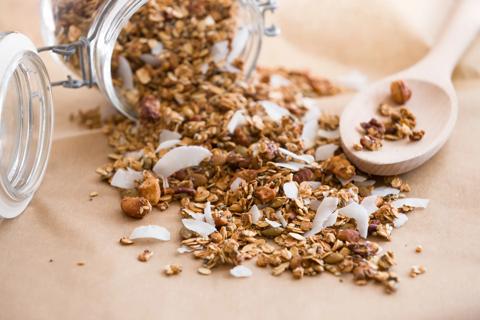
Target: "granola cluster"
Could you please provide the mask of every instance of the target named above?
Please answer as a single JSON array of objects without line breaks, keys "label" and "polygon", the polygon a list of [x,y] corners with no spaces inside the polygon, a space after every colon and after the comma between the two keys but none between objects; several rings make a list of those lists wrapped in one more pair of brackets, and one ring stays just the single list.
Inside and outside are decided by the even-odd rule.
[{"label": "granola cluster", "polygon": [[364,122],[360,124],[363,134],[359,144],[354,144],[354,149],[358,151],[362,150],[373,151],[382,149],[382,140],[393,141],[399,141],[407,138],[411,141],[418,141],[422,139],[425,134],[425,130],[416,130],[416,116],[404,105],[411,97],[412,93],[404,81],[400,80],[391,83],[390,92],[391,90],[391,98],[399,107],[395,107],[387,103],[381,103],[378,108],[378,114],[388,119],[380,122],[377,118],[373,118],[368,122]]}]

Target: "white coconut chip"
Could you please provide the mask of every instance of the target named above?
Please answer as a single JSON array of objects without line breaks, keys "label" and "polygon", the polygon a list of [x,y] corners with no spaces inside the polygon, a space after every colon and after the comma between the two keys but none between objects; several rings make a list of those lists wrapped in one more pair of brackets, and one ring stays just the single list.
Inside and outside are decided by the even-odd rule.
[{"label": "white coconut chip", "polygon": [[291,82],[289,80],[282,76],[277,74],[274,74],[270,76],[270,86],[274,88],[279,88],[290,85]]},{"label": "white coconut chip", "polygon": [[158,176],[168,177],[178,171],[187,168],[198,165],[204,160],[211,156],[211,152],[207,149],[203,147],[197,146],[180,146],[182,147],[177,147],[167,152],[154,166],[153,170]]},{"label": "white coconut chip", "polygon": [[252,216],[252,222],[255,224],[261,219],[263,215],[262,213],[256,205],[253,205],[249,211]]},{"label": "white coconut chip", "polygon": [[141,150],[129,152],[125,153],[124,157],[127,158],[134,159],[132,160],[137,160],[143,157],[144,155],[144,151],[142,148]]},{"label": "white coconut chip", "polygon": [[202,74],[206,74],[209,68],[209,64],[207,63],[205,63],[200,66],[200,71]]},{"label": "white coconut chip", "polygon": [[338,145],[334,144],[327,144],[318,147],[315,152],[315,160],[318,161],[324,161],[328,159],[333,156],[335,151],[338,149]]},{"label": "white coconut chip", "polygon": [[312,229],[305,233],[304,236],[307,237],[315,235],[323,229],[325,221],[329,218],[330,215],[336,211],[338,204],[338,199],[335,197],[325,197],[318,207],[312,224]]},{"label": "white coconut chip", "polygon": [[353,202],[345,207],[339,209],[339,213],[347,217],[354,219],[356,222],[357,228],[360,234],[364,238],[366,238],[368,234],[368,229],[369,215],[366,209],[362,206],[355,202]]},{"label": "white coconut chip", "polygon": [[[317,108],[311,108],[313,109],[309,109],[302,118],[302,122],[305,123],[309,122],[310,121],[318,121],[318,119],[321,115],[321,111]],[[317,125],[317,129],[315,133],[315,137],[317,137],[319,132],[319,129]]]},{"label": "white coconut chip", "polygon": [[393,223],[395,228],[399,228],[405,224],[408,220],[408,218],[406,214],[400,213],[397,218],[394,219]]},{"label": "white coconut chip", "polygon": [[204,221],[205,215],[202,213],[197,213],[189,209],[185,208],[181,209],[191,217],[196,220]]},{"label": "white coconut chip", "polygon": [[295,160],[301,161],[306,163],[309,164],[313,163],[315,160],[313,156],[306,154],[302,155],[298,155],[284,148],[278,148],[278,151],[285,156],[289,157]]},{"label": "white coconut chip", "polygon": [[324,138],[331,139],[335,139],[340,138],[340,133],[338,129],[337,130],[329,131],[323,129],[319,129],[318,134],[320,136]]},{"label": "white coconut chip", "polygon": [[230,270],[230,274],[234,277],[238,278],[242,278],[251,277],[253,274],[253,272],[248,268],[242,265],[239,265],[231,269]]},{"label": "white coconut chip", "polygon": [[163,142],[171,140],[178,140],[182,138],[181,134],[180,133],[164,129],[165,130],[160,131],[159,142]]},{"label": "white coconut chip", "polygon": [[429,203],[429,199],[415,198],[405,198],[401,199],[398,199],[391,202],[391,205],[396,208],[400,208],[404,206],[407,206],[415,208],[425,208],[427,207]]},{"label": "white coconut chip", "polygon": [[324,223],[323,226],[323,228],[330,227],[334,225],[335,225],[336,222],[338,217],[338,210],[336,210],[330,215]]},{"label": "white coconut chip", "polygon": [[132,170],[131,168],[127,168],[127,170],[123,169],[118,169],[115,173],[111,180],[111,185],[118,188],[125,189],[131,189],[136,187],[136,181],[142,180],[143,178],[143,173],[138,171]]},{"label": "white coconut chip", "polygon": [[369,215],[370,215],[376,211],[378,210],[378,208],[376,204],[379,196],[373,195],[366,197],[362,200],[361,204],[366,210]]},{"label": "white coconut chip", "polygon": [[160,42],[159,42],[152,48],[151,49],[151,54],[159,56],[157,55],[159,55],[163,52],[164,48],[163,44]]},{"label": "white coconut chip", "polygon": [[229,55],[228,54],[227,62],[230,63],[234,62],[237,58],[241,55],[245,48],[250,35],[249,32],[248,28],[244,27],[240,27],[237,31],[233,40],[232,45],[232,49]]},{"label": "white coconut chip", "polygon": [[295,239],[299,241],[303,241],[307,239],[303,236],[297,233],[291,232],[289,233],[288,234],[288,235]]},{"label": "white coconut chip", "polygon": [[308,166],[309,165],[301,163],[293,162],[282,162],[280,163],[273,163],[275,166],[284,168],[289,169],[295,172],[300,170]]},{"label": "white coconut chip", "polygon": [[225,41],[221,41],[217,42],[213,45],[211,53],[213,61],[218,64],[219,63],[225,60],[228,54],[228,41],[224,40]]},{"label": "white coconut chip", "polygon": [[176,146],[181,143],[181,140],[175,139],[177,140],[168,140],[160,143],[155,151],[157,153],[161,150],[165,149],[169,149],[175,146]]},{"label": "white coconut chip", "polygon": [[289,116],[290,114],[288,110],[282,107],[277,104],[270,101],[264,100],[258,102],[264,109],[267,114],[273,121],[278,122],[285,116]]},{"label": "white coconut chip", "polygon": [[180,254],[188,253],[192,252],[192,248],[191,250],[189,247],[182,245],[184,246],[182,246],[178,248],[177,247],[177,252]]},{"label": "white coconut chip", "polygon": [[319,127],[316,117],[305,122],[303,128],[301,138],[304,144],[304,149],[308,149],[314,147],[318,133]]},{"label": "white coconut chip", "polygon": [[374,189],[371,194],[374,195],[381,197],[383,197],[389,195],[396,195],[400,193],[400,190],[395,188],[382,186]]},{"label": "white coconut chip", "polygon": [[170,239],[170,232],[165,228],[160,226],[154,225],[146,225],[148,226],[143,226],[135,228],[132,232],[128,238],[132,240],[137,239],[153,239],[165,241],[169,241]]},{"label": "white coconut chip", "polygon": [[215,226],[215,223],[212,214],[211,203],[209,202],[207,202],[204,209],[204,213],[205,221],[210,224],[214,226]]},{"label": "white coconut chip", "polygon": [[352,179],[352,181],[357,182],[365,182],[367,179],[367,177],[359,175],[354,175]]},{"label": "white coconut chip", "polygon": [[246,181],[243,179],[238,177],[231,183],[230,188],[230,190],[233,191],[237,191],[242,185],[246,184]]},{"label": "white coconut chip", "polygon": [[292,181],[285,183],[283,186],[283,190],[286,197],[290,199],[294,200],[298,198],[299,191],[297,185],[294,181]]},{"label": "white coconut chip", "polygon": [[278,209],[275,213],[275,215],[280,222],[283,227],[285,227],[289,224],[288,223],[283,216],[282,212],[279,210]]},{"label": "white coconut chip", "polygon": [[310,187],[313,191],[314,190],[318,188],[322,185],[322,183],[318,181],[306,181],[303,183],[307,183]]},{"label": "white coconut chip", "polygon": [[306,97],[302,99],[302,104],[308,109],[314,109],[318,110],[318,101],[315,99]]},{"label": "white coconut chip", "polygon": [[117,68],[118,76],[122,79],[123,83],[123,88],[127,90],[133,90],[134,88],[133,72],[131,66],[129,62],[125,57],[121,55],[118,60],[118,70]]},{"label": "white coconut chip", "polygon": [[265,220],[272,228],[278,228],[282,226],[282,224],[276,221],[269,220],[267,217]]},{"label": "white coconut chip", "polygon": [[366,180],[364,181],[357,181],[354,183],[358,186],[362,186],[367,187],[375,185],[376,181],[374,180]]},{"label": "white coconut chip", "polygon": [[156,56],[152,54],[143,54],[141,55],[140,56],[140,60],[141,60],[145,63],[154,67],[157,67],[161,65],[161,60]]},{"label": "white coconut chip", "polygon": [[247,121],[247,119],[244,115],[242,111],[236,111],[231,118],[227,126],[227,129],[230,134],[234,134],[235,130],[238,126],[244,125]]},{"label": "white coconut chip", "polygon": [[203,237],[207,237],[212,233],[217,231],[215,227],[212,225],[208,223],[199,220],[191,219],[182,219],[182,222],[185,228],[198,234]]}]

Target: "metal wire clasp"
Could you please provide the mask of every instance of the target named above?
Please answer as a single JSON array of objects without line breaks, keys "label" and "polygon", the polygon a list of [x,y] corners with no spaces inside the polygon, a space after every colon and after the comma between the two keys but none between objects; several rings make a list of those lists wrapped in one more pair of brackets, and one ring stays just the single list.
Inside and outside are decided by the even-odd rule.
[{"label": "metal wire clasp", "polygon": [[[274,13],[275,11],[278,7],[277,1],[275,0],[266,0],[264,1],[258,0],[258,6],[263,17],[264,23],[266,20],[266,16],[268,11],[269,12]],[[264,32],[265,36],[271,37],[275,37],[279,35],[280,35],[281,31],[280,28],[275,25],[272,24],[272,25],[264,27]]]},{"label": "metal wire clasp", "polygon": [[49,46],[40,48],[39,47],[38,52],[52,51],[54,53],[62,56],[67,62],[73,55],[77,54],[79,59],[79,67],[81,74],[81,80],[72,79],[72,76],[68,75],[66,80],[54,82],[51,83],[52,86],[62,86],[66,88],[77,89],[77,88],[86,87],[91,88],[96,85],[93,76],[93,69],[91,61],[90,41],[86,38],[81,38],[81,39],[70,44]]}]

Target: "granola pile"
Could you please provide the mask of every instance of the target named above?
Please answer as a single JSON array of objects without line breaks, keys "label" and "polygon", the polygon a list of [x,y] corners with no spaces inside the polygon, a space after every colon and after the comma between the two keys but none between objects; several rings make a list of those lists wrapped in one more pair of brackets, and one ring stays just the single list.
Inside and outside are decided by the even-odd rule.
[{"label": "granola pile", "polygon": [[425,134],[425,130],[416,130],[416,117],[404,104],[411,98],[412,92],[403,80],[392,81],[390,88],[391,93],[390,97],[398,107],[393,106],[387,103],[381,103],[378,108],[378,114],[389,119],[383,121],[373,118],[368,122],[364,122],[360,124],[363,135],[360,140],[360,143],[354,145],[354,149],[358,151],[362,150],[375,151],[382,149],[382,140],[395,141],[403,140],[408,138],[411,141],[418,141],[422,139]]},{"label": "granola pile", "polygon": [[[242,61],[228,54],[234,50],[236,0],[177,1],[155,0],[146,6],[134,17],[120,37],[114,55],[115,82],[140,116],[139,122],[133,122],[117,114],[104,122],[103,129],[113,150],[109,157],[111,161],[96,170],[102,179],[121,190],[121,207],[124,214],[136,219],[166,210],[174,203],[180,206],[179,219],[183,225],[181,230],[182,244],[178,252],[189,253],[202,262],[197,273],[208,276],[219,265],[232,265],[231,274],[235,277],[248,277],[253,273],[242,263],[253,259],[258,267],[269,268],[275,277],[287,272],[297,279],[318,275],[325,272],[335,275],[352,274],[355,284],[380,283],[388,293],[396,290],[398,278],[391,269],[395,262],[394,252],[383,252],[378,241],[391,240],[393,227],[401,227],[414,207],[426,207],[424,199],[405,198],[404,193],[410,191],[408,184],[398,177],[385,178],[382,186],[376,187],[377,181],[360,172],[339,149],[338,116],[321,113],[315,101],[323,96],[336,94],[339,90],[327,80],[302,72],[280,69],[258,69],[250,81],[244,81]],[[130,245],[143,236],[166,241],[170,239],[169,231],[159,226],[138,227],[131,236],[120,239],[121,245]],[[170,264],[165,267],[165,275],[180,274],[182,266]],[[96,126],[96,115],[86,112],[80,120]],[[138,259],[146,263],[154,253],[147,250],[140,253]]]}]

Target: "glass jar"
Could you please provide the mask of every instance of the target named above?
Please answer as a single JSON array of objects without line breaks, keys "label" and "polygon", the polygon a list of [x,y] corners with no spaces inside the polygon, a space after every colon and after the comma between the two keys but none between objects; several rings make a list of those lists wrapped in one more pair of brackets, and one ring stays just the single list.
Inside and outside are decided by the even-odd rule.
[{"label": "glass jar", "polygon": [[[175,21],[197,20],[198,30],[224,24],[230,19],[229,15],[212,17],[208,10],[220,6],[219,12],[226,8],[218,4],[231,3],[227,1],[197,0],[183,1],[190,4],[185,13],[185,6],[175,5],[182,1],[160,0],[119,0],[115,1],[103,0],[42,0],[42,34],[48,46],[68,45],[80,41],[87,41],[90,49],[85,51],[83,55],[69,55],[69,67],[83,79],[75,85],[83,83],[90,85],[94,82],[115,108],[131,119],[138,119],[134,92],[138,81],[130,79],[135,72],[130,65],[134,64],[137,70],[141,69],[142,65],[158,63],[153,69],[163,68],[160,60],[170,53],[179,51],[174,45],[178,43],[167,38],[173,45],[166,45],[163,40],[166,36],[159,34],[156,38],[157,44],[150,46],[151,53],[145,54],[146,43],[142,49],[143,53],[140,58],[136,57],[119,60],[118,39],[123,29],[124,37],[128,37],[129,21],[140,15],[135,21],[152,22],[146,26],[171,23]],[[261,2],[254,0],[232,0],[235,26],[230,27],[234,34],[228,44],[229,51],[226,55],[226,60],[238,59],[242,61],[244,73],[248,77],[255,67],[261,46],[263,33],[269,36],[278,34],[276,27],[264,27],[264,16],[267,11],[272,11],[277,7],[274,1]],[[221,44],[226,44],[223,38],[210,46],[212,56],[224,49]],[[191,55],[191,60],[199,60],[195,47]],[[116,77],[120,68],[124,76]],[[160,4],[170,4],[164,8],[158,8]],[[167,77],[169,73],[165,72],[161,77]],[[170,19],[165,15],[173,15]]]},{"label": "glass jar", "polygon": [[[129,33],[128,27],[131,19],[147,19],[162,23],[162,17],[149,16],[145,18],[142,10],[159,3],[178,3],[171,0],[41,0],[42,33],[47,46],[37,50],[28,37],[18,33],[0,33],[0,218],[12,218],[22,213],[29,203],[40,184],[48,161],[53,130],[53,107],[51,87],[62,86],[67,88],[92,87],[96,86],[119,112],[134,120],[138,119],[138,111],[128,99],[128,93],[137,90],[138,82],[131,81],[130,88],[125,89],[125,68],[131,77],[134,69],[122,67],[117,53],[122,35],[128,37]],[[276,9],[276,3],[272,0],[263,1],[251,0],[232,0],[235,5],[234,21],[224,39],[210,39],[211,48],[201,55],[208,57],[206,66],[195,61],[202,73],[208,73],[211,65],[234,74],[241,66],[246,77],[254,70],[260,50],[263,35],[274,36],[280,31],[274,26],[265,27],[265,13]],[[75,74],[64,80],[51,83],[45,67],[39,55],[42,51],[50,51]],[[215,0],[190,0],[194,10],[202,10],[200,23],[213,25],[222,17],[210,16],[205,3],[214,3]],[[156,55],[163,57],[160,52],[165,48],[167,53],[172,48],[161,42],[151,46],[150,58]],[[168,9],[167,15],[182,15],[174,9]],[[195,55],[195,49],[187,51]],[[167,78],[170,73],[161,74]],[[229,1],[216,1],[223,4]],[[142,60],[145,66],[149,63]]]}]

